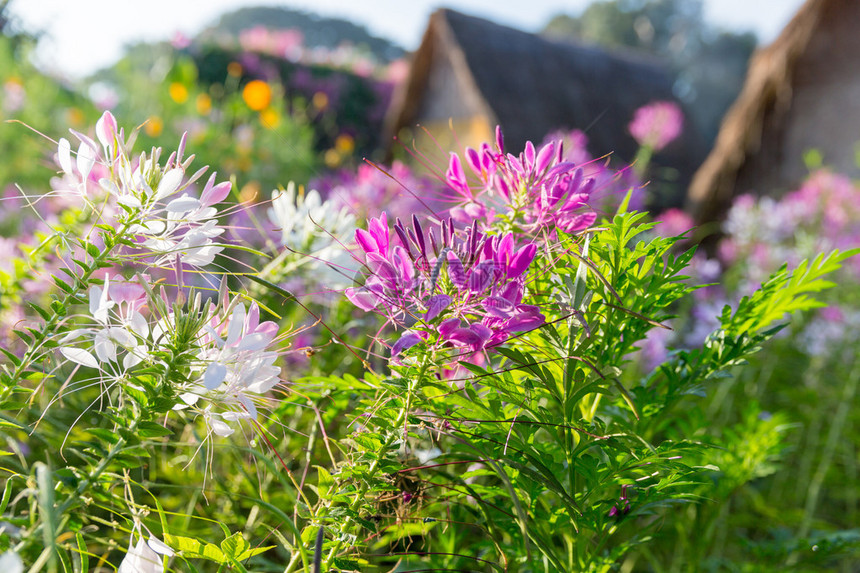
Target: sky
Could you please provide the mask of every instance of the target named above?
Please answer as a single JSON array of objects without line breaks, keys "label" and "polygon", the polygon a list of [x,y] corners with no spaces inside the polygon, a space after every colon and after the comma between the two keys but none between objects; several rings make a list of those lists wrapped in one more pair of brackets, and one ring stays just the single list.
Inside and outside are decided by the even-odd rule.
[{"label": "sky", "polygon": [[[429,15],[441,5],[528,31],[538,31],[557,13],[579,14],[591,0],[450,0],[443,4],[438,0],[291,0],[278,3],[264,0],[92,0],[12,0],[11,13],[19,18],[26,30],[44,32],[36,57],[40,68],[74,80],[115,62],[121,56],[123,45],[136,42],[168,40],[178,32],[192,36],[226,12],[243,6],[266,5],[281,5],[349,19],[368,28],[373,34],[392,40],[409,50],[418,46]],[[804,0],[704,0],[705,14],[709,22],[734,31],[755,31],[763,44],[772,41]]]}]

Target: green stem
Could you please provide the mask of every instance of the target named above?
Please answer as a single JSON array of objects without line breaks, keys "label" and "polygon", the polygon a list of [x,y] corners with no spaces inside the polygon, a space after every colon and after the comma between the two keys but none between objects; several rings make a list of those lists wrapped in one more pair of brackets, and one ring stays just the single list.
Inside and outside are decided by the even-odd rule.
[{"label": "green stem", "polygon": [[[381,455],[376,458],[368,469],[368,474],[364,479],[349,508],[351,512],[357,511],[363,502],[368,489],[378,470],[382,457],[398,437],[400,426],[406,423],[411,406],[414,393],[426,374],[429,364],[429,359],[426,355],[416,378],[410,381],[407,390],[404,405],[393,425],[395,430],[388,435],[380,450]],[[324,571],[328,571],[343,544],[343,536],[352,525],[351,517],[346,517],[339,531],[339,538],[331,549],[324,562]],[[289,573],[289,570],[284,572]]]},{"label": "green stem", "polygon": [[[5,401],[16,388],[21,377],[35,360],[49,336],[53,335],[60,322],[66,315],[61,313],[56,309],[66,309],[73,304],[80,295],[89,285],[89,280],[93,274],[110,255],[119,241],[111,240],[110,244],[106,244],[104,249],[99,251],[98,255],[93,257],[92,263],[85,267],[83,274],[79,277],[75,275],[74,291],[65,295],[58,305],[54,305],[54,310],[41,329],[35,336],[33,341],[15,369],[9,376],[7,385],[0,390],[0,402]],[[123,236],[130,227],[130,223],[125,223],[114,238]]]},{"label": "green stem", "polygon": [[809,533],[824,480],[831,466],[834,454],[840,442],[849,412],[854,405],[854,399],[860,379],[860,365],[855,364],[849,375],[843,390],[843,396],[839,404],[828,433],[821,459],[808,488],[808,492],[804,510],[804,516],[796,539],[803,539]]}]

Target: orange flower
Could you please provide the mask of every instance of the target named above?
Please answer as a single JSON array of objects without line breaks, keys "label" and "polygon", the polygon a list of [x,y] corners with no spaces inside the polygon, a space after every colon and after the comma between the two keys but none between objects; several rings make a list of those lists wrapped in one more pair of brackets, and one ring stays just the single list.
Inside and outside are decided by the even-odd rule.
[{"label": "orange flower", "polygon": [[243,69],[241,65],[237,62],[232,62],[228,64],[227,69],[228,74],[236,77],[241,76]]},{"label": "orange flower", "polygon": [[313,94],[312,100],[312,104],[315,109],[319,111],[324,111],[328,107],[329,103],[329,99],[326,93],[319,91]]},{"label": "orange flower", "polygon": [[158,116],[150,116],[144,125],[145,133],[151,137],[156,137],[160,135],[163,130],[163,120]]},{"label": "orange flower", "polygon": [[347,155],[351,154],[354,150],[355,144],[353,137],[348,134],[343,133],[337,136],[335,140],[335,148],[340,154]]},{"label": "orange flower", "polygon": [[267,108],[271,102],[272,96],[272,91],[270,87],[267,83],[260,80],[254,80],[245,85],[242,94],[243,99],[248,107],[254,111],[261,111]]},{"label": "orange flower", "polygon": [[263,126],[268,129],[274,129],[279,125],[280,121],[280,115],[275,109],[271,108],[267,108],[260,112],[260,120]]},{"label": "orange flower", "polygon": [[198,113],[202,115],[207,115],[211,112],[212,102],[210,96],[206,94],[199,94],[196,99],[196,108]]},{"label": "orange flower", "polygon": [[340,154],[334,149],[329,149],[325,151],[323,158],[325,165],[330,168],[334,168],[340,165],[342,159]]},{"label": "orange flower", "polygon": [[84,122],[85,117],[82,111],[76,107],[71,107],[66,110],[67,122],[74,126],[79,126]]}]

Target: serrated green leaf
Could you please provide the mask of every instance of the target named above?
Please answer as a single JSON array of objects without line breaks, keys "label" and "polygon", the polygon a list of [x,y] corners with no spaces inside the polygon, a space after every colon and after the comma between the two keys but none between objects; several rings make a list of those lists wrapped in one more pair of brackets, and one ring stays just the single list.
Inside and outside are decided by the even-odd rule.
[{"label": "serrated green leaf", "polygon": [[0,350],[10,361],[13,365],[17,367],[21,365],[21,360],[14,354],[1,346],[0,345]]},{"label": "serrated green leaf", "polygon": [[266,546],[262,547],[253,548],[249,549],[236,558],[239,561],[243,561],[272,549],[276,548],[276,546]]},{"label": "serrated green leaf", "polygon": [[328,499],[330,491],[335,482],[332,476],[326,469],[321,466],[314,466],[318,472],[318,494],[321,499]]},{"label": "serrated green leaf", "polygon": [[182,556],[186,558],[202,558],[210,560],[220,564],[223,564],[229,561],[218,546],[210,543],[203,544],[199,540],[187,537],[177,536],[165,533],[164,538],[165,543],[173,549],[182,552]]}]

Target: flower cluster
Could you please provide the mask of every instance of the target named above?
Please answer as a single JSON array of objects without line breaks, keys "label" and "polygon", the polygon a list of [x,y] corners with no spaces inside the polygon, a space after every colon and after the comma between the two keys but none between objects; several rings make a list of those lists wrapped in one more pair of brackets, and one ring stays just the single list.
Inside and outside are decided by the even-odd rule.
[{"label": "flower cluster", "polygon": [[315,283],[323,283],[333,288],[345,288],[345,278],[351,276],[355,269],[353,258],[342,248],[355,226],[355,219],[341,203],[331,200],[323,200],[315,189],[305,193],[297,193],[295,184],[290,183],[285,191],[273,192],[269,218],[280,234],[279,242],[293,252],[303,255],[302,264],[312,272]]},{"label": "flower cluster", "polygon": [[[818,253],[838,249],[845,251],[860,246],[860,210],[856,205],[857,185],[849,178],[826,169],[821,169],[812,173],[798,190],[789,193],[780,199],[747,195],[736,197],[723,224],[724,234],[717,247],[717,258],[709,259],[699,253],[692,259],[688,271],[696,283],[712,285],[698,290],[694,293],[695,304],[688,312],[685,322],[674,332],[655,329],[651,333],[644,349],[654,357],[649,366],[662,361],[668,346],[696,347],[718,326],[722,308],[731,300],[751,293],[784,263],[796,267],[803,259],[812,260]],[[860,329],[860,314],[849,304],[829,307],[811,318],[797,338],[803,352],[811,356],[823,356],[837,347],[840,340],[851,340]],[[658,231],[665,236],[678,235],[691,228],[694,222],[679,210],[670,210],[660,215]],[[860,272],[860,264],[855,256],[847,261],[843,273],[849,273],[852,281]]]},{"label": "flower cluster", "polygon": [[588,136],[579,129],[550,132],[544,139],[542,146],[554,141],[562,150],[562,160],[577,165],[587,179],[593,180],[589,201],[590,207],[611,216],[626,199],[628,210],[643,210],[645,203],[645,187],[634,169],[629,166],[619,169],[612,168],[608,157],[594,157],[588,148]]},{"label": "flower cluster", "polygon": [[471,185],[459,155],[451,153],[445,181],[456,196],[457,205],[450,209],[451,217],[462,224],[476,221],[485,229],[489,226],[494,215],[498,213],[513,219],[529,233],[536,234],[541,231],[575,234],[591,226],[597,216],[587,205],[595,184],[594,178],[588,177],[580,166],[564,160],[563,144],[559,141],[551,141],[537,149],[532,142],[527,142],[524,151],[518,156],[505,152],[502,131],[497,128],[495,148],[486,143],[479,149],[467,148],[464,155],[466,162],[478,183],[477,187]]},{"label": "flower cluster", "polygon": [[[860,244],[860,210],[857,206],[858,187],[850,178],[822,168],[811,174],[798,190],[790,193],[778,201],[771,198],[756,199],[748,195],[737,198],[728,213],[724,226],[726,236],[719,246],[720,259],[727,266],[742,262],[749,267],[751,287],[759,283],[764,276],[785,261],[794,264],[817,253],[835,248],[850,249]],[[855,258],[848,262],[857,274],[860,270]]]},{"label": "flower cluster", "polygon": [[336,206],[344,208],[357,217],[369,217],[377,214],[374,206],[385,205],[388,213],[396,217],[408,217],[413,213],[422,211],[424,201],[432,210],[442,206],[430,198],[439,194],[438,186],[425,177],[420,176],[402,162],[396,161],[384,171],[375,165],[361,164],[354,170],[341,170],[329,175],[324,175],[312,181],[311,186],[319,191],[321,196]]},{"label": "flower cluster", "polygon": [[523,303],[527,272],[536,255],[537,245],[533,242],[518,244],[513,232],[502,236],[490,236],[479,230],[477,222],[459,231],[454,220],[449,218],[426,233],[417,217],[413,216],[411,227],[407,227],[398,219],[393,227],[399,244],[393,246],[385,213],[379,218],[369,220],[367,229],[356,229],[355,239],[363,255],[363,262],[369,273],[362,287],[347,289],[346,296],[357,306],[366,311],[377,310],[393,323],[410,327],[392,347],[392,356],[424,340],[437,347],[450,346],[459,348],[466,354],[473,354],[502,343],[515,333],[530,330],[543,324],[544,317],[537,306]]},{"label": "flower cluster", "polygon": [[[136,366],[166,365],[177,352],[190,357],[184,379],[175,389],[181,401],[175,410],[193,409],[204,418],[213,432],[223,437],[235,431],[226,422],[257,418],[255,397],[265,394],[279,381],[280,368],[276,366],[277,352],[268,350],[279,330],[275,322],[260,322],[259,308],[254,302],[249,309],[236,300],[217,305],[211,302],[202,309],[199,295],[186,310],[176,308],[157,319],[157,313],[147,311],[147,306],[166,309],[166,305],[148,300],[145,288],[135,283],[112,281],[107,277],[102,286],[91,286],[89,293],[89,310],[92,326],[75,329],[60,340],[60,353],[72,363],[98,371],[101,381],[135,384],[132,374]],[[203,407],[197,407],[201,400],[207,404]]]},{"label": "flower cluster", "polygon": [[[174,409],[195,407],[204,417],[213,432],[220,436],[231,435],[234,430],[226,422],[245,419],[256,420],[257,408],[254,402],[255,397],[265,394],[279,382],[280,367],[274,365],[279,355],[274,351],[268,350],[278,332],[277,324],[269,321],[260,322],[259,307],[253,302],[247,312],[243,303],[235,300],[224,308],[210,303],[205,312],[205,323],[196,340],[196,361],[192,368],[191,382],[185,387],[180,397],[184,403]],[[160,325],[160,329],[173,329],[169,317]],[[201,408],[197,406],[200,399],[209,403]],[[212,409],[214,404],[224,411],[218,413]]]},{"label": "flower cluster", "polygon": [[193,156],[183,159],[186,141],[184,135],[177,151],[169,156],[163,165],[159,163],[162,150],[154,147],[149,155],[143,153],[138,157],[131,156],[129,149],[135,137],[135,132],[127,139],[111,114],[106,111],[95,126],[98,143],[82,133],[71,131],[80,142],[73,163],[70,142],[63,137],[58,144],[58,162],[64,175],[57,182],[54,193],[70,201],[101,209],[102,222],[126,230],[135,237],[136,255],[151,258],[154,265],[163,266],[175,261],[197,267],[209,265],[223,248],[213,241],[225,231],[218,224],[218,213],[214,206],[226,197],[231,187],[229,182],[216,183],[214,172],[205,185],[198,199],[186,192],[206,171],[205,167],[186,177]]}]

